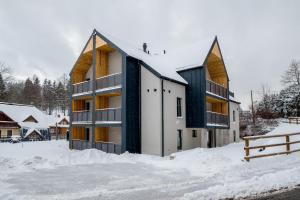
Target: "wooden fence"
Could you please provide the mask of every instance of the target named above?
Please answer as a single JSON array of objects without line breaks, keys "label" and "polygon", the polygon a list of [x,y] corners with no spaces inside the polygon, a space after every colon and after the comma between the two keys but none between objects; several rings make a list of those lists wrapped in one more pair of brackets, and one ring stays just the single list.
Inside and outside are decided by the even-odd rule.
[{"label": "wooden fence", "polygon": [[[300,133],[292,133],[288,134],[269,135],[253,136],[248,136],[243,138],[245,141],[245,146],[244,151],[245,149],[245,155],[244,159],[247,161],[250,161],[250,159],[265,157],[280,155],[286,154],[287,155],[295,152],[299,152],[300,150],[300,149],[291,149],[291,145],[300,143],[300,140],[295,141],[291,141],[290,138],[290,136],[300,135]],[[273,144],[263,145],[254,146],[250,146],[250,141],[253,140],[265,139],[272,138],[282,138],[280,137],[285,138],[285,142]],[[250,150],[258,149],[262,149],[276,147],[278,146],[285,146],[286,148],[286,150],[281,152],[265,154],[254,155],[250,155]]]},{"label": "wooden fence", "polygon": [[292,124],[290,123],[299,124],[300,122],[300,117],[289,117],[288,119],[288,123],[289,123]]}]

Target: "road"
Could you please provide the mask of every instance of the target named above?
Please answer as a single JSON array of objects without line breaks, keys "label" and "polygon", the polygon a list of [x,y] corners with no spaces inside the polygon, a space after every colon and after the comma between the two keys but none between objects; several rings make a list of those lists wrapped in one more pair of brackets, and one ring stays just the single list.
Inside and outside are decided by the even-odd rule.
[{"label": "road", "polygon": [[295,189],[288,191],[287,191],[280,193],[273,194],[266,197],[256,198],[254,199],[257,200],[299,200],[300,198],[300,188],[295,188]]}]

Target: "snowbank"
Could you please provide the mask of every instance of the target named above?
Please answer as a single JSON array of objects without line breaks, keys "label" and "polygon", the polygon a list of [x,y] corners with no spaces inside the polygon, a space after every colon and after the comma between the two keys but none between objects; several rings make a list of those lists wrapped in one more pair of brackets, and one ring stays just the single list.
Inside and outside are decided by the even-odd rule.
[{"label": "snowbank", "polygon": [[[198,148],[173,154],[175,158],[171,161],[169,157],[163,157],[125,153],[121,155],[109,154],[93,149],[81,151],[69,150],[67,141],[45,141],[41,142],[29,142],[16,144],[0,143],[0,198],[19,199],[40,199],[70,199],[96,197],[100,196],[104,199],[119,199],[123,197],[127,199],[135,199],[139,197],[146,199],[160,199],[160,197],[171,196],[166,199],[214,199],[238,197],[244,197],[284,187],[292,187],[300,183],[300,153],[252,160],[248,163],[243,160],[244,154],[244,143],[235,143],[223,147],[211,149]],[[280,134],[287,132],[294,132],[300,130],[300,125],[281,124],[269,134]],[[26,177],[31,179],[31,184],[36,184],[36,191],[28,194],[22,180],[18,181],[19,177],[23,177],[24,172],[29,173]],[[49,192],[47,188],[53,182],[60,182],[59,187]],[[271,143],[279,142],[274,139],[253,141],[253,143]],[[49,182],[41,178],[45,172],[49,174]],[[275,151],[279,149],[267,149],[262,152]],[[68,188],[71,183],[74,190]],[[16,196],[10,196],[11,192]],[[34,176],[29,174],[33,172]]]}]

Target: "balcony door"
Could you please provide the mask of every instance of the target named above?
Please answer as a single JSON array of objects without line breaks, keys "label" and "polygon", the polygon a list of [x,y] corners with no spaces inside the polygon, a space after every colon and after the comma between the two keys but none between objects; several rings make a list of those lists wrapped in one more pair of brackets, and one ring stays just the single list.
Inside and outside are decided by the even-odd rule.
[{"label": "balcony door", "polygon": [[207,146],[208,148],[212,148],[216,147],[216,130],[214,129],[209,129],[208,132],[208,139]]},{"label": "balcony door", "polygon": [[85,105],[85,110],[90,111],[90,102],[86,102]]}]

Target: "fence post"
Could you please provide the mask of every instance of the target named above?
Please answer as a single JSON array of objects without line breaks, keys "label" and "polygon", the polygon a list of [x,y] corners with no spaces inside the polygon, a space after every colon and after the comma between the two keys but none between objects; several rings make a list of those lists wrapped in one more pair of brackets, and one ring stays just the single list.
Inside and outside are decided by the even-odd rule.
[{"label": "fence post", "polygon": [[249,141],[246,137],[245,140],[245,149],[246,157],[245,158],[248,163],[250,160],[248,157],[250,153],[249,146]]},{"label": "fence post", "polygon": [[286,139],[286,149],[288,155],[290,151],[290,143],[289,145],[290,139],[288,134],[286,137],[285,135]]}]

